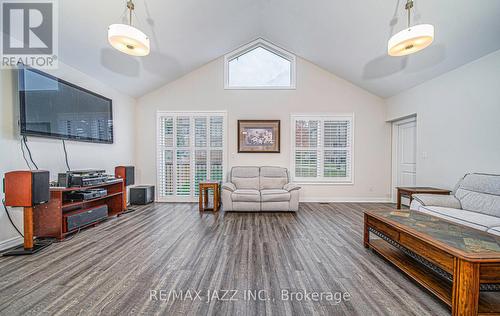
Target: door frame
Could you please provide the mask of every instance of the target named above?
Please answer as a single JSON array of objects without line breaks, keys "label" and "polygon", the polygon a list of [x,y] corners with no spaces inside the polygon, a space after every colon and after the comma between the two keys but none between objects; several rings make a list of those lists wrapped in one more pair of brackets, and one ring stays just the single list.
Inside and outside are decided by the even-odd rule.
[{"label": "door frame", "polygon": [[[405,123],[415,122],[416,128],[415,135],[416,133],[415,146],[417,146],[418,142],[418,125],[417,114],[413,114],[411,115],[395,119],[390,121],[391,125],[392,142],[391,151],[392,149],[391,158],[392,161],[391,166],[391,202],[396,203],[397,196],[396,187],[398,180],[398,151],[399,139],[398,126]],[[418,165],[417,158],[415,162],[416,164],[415,168],[416,178],[418,175]],[[416,151],[415,155],[418,157],[418,156]]]}]

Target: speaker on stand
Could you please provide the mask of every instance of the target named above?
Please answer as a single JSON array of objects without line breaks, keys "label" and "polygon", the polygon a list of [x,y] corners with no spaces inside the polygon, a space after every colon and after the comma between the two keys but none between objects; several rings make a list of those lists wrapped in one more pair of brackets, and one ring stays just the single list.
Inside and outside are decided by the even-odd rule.
[{"label": "speaker on stand", "polygon": [[43,241],[34,239],[34,230],[33,213],[36,206],[48,202],[50,198],[49,179],[49,171],[34,170],[32,171],[18,171],[6,172],[4,180],[5,206],[18,207],[23,207],[24,239],[23,245],[12,249],[4,253],[3,256],[26,255],[33,254],[49,246],[52,242],[48,241]]},{"label": "speaker on stand", "polygon": [[123,203],[122,201],[123,208],[123,213],[127,213],[130,212],[135,211],[135,209],[129,208],[127,206],[127,187],[135,184],[135,167],[133,166],[118,166],[116,167],[115,168],[115,177],[118,178],[123,179],[124,190],[123,191]]}]

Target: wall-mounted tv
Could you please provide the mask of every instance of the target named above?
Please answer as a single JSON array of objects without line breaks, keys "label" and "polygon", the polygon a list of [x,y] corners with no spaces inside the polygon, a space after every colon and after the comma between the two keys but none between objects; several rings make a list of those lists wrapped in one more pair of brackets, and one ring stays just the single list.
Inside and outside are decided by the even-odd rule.
[{"label": "wall-mounted tv", "polygon": [[21,135],[101,143],[113,143],[113,133],[112,100],[90,91],[35,69],[27,68],[20,68],[18,77],[19,81],[18,85],[20,101],[20,123]]}]

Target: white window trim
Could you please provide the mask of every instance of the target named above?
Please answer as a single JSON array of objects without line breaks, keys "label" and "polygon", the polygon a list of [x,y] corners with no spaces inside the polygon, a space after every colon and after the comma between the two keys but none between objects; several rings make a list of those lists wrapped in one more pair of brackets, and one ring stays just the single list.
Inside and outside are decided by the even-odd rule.
[{"label": "white window trim", "polygon": [[[292,90],[296,89],[296,56],[293,54],[261,38],[259,38],[225,55],[224,56],[224,89],[233,90]],[[229,86],[229,62],[235,58],[241,56],[257,47],[261,47],[289,61],[291,65],[290,71],[291,73],[290,86],[261,86],[257,87],[253,86]]]},{"label": "white window trim", "polygon": [[[159,173],[158,173],[161,154],[160,146],[158,146],[160,134],[160,121],[162,116],[171,116],[175,118],[179,116],[212,115],[216,115],[223,116],[223,127],[224,131],[223,136],[223,165],[222,163],[223,171],[223,180],[224,182],[227,174],[227,165],[228,161],[227,148],[227,111],[164,111],[158,110],[156,117],[156,138],[155,142],[156,150],[156,162],[155,166],[156,180],[156,187],[158,188],[155,193],[155,202],[197,202],[199,198],[194,196],[179,196],[161,197],[159,196],[160,180]],[[191,144],[194,144],[195,132],[190,137]],[[174,130],[174,143],[175,141],[175,128]],[[192,162],[195,157],[191,157]]]},{"label": "white window trim", "polygon": [[[354,161],[355,149],[355,122],[354,113],[313,113],[315,114],[307,113],[292,113],[290,117],[290,141],[291,139],[290,170],[291,178],[294,183],[301,184],[326,185],[354,185],[355,173]],[[347,119],[351,120],[351,149],[350,162],[351,172],[349,180],[336,180],[316,178],[312,179],[296,177],[295,174],[295,152],[296,148],[295,133],[295,121],[297,118],[304,119],[308,119],[312,120],[326,117],[333,117],[337,119]]]}]

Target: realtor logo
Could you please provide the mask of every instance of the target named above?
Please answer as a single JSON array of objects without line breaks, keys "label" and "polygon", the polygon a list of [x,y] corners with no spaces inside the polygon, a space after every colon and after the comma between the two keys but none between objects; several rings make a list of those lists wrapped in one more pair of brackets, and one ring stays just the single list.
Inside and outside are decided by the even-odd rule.
[{"label": "realtor logo", "polygon": [[1,5],[2,29],[2,41],[1,54],[2,68],[16,68],[19,63],[35,68],[57,68],[57,31],[58,27],[57,20],[57,3],[53,0],[47,0],[43,1],[37,0],[26,1],[0,0]]}]

